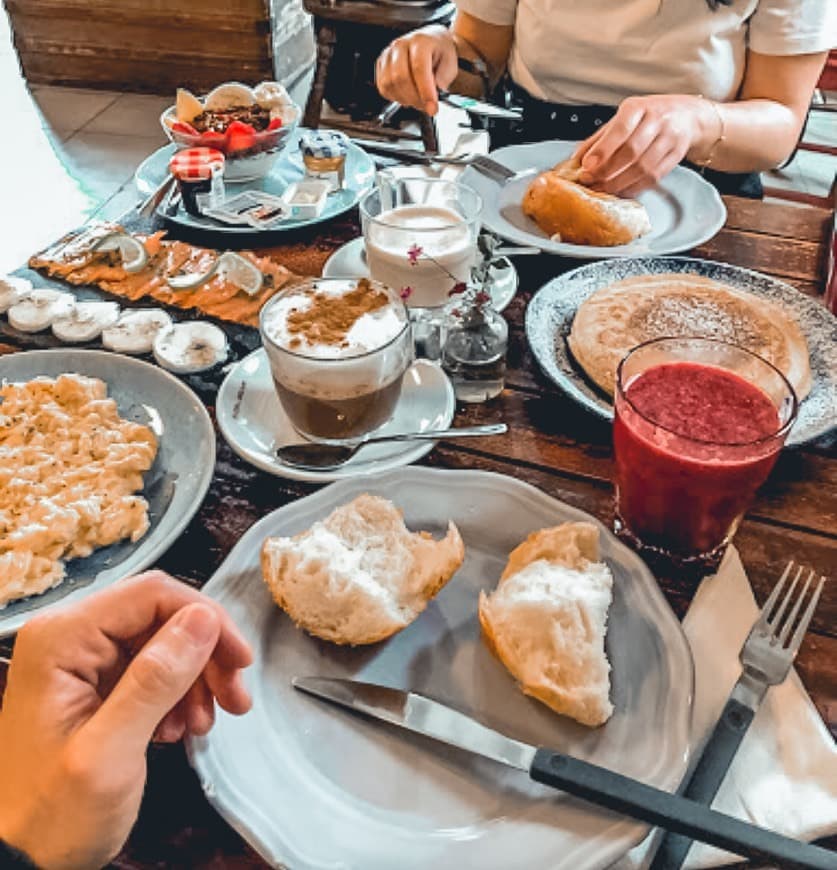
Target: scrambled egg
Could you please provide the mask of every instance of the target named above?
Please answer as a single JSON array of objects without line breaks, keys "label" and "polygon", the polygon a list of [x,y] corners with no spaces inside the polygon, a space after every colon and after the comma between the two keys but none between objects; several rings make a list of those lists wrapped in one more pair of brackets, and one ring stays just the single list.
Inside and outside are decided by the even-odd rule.
[{"label": "scrambled egg", "polygon": [[135,493],[143,488],[142,474],[152,466],[157,450],[156,437],[148,427],[122,419],[102,380],[65,373],[55,379],[37,378],[25,383],[8,383],[0,386],[0,609],[11,601],[44,591],[62,582],[65,573],[63,560],[90,555],[94,550],[126,538],[137,541],[148,531],[148,503]]}]

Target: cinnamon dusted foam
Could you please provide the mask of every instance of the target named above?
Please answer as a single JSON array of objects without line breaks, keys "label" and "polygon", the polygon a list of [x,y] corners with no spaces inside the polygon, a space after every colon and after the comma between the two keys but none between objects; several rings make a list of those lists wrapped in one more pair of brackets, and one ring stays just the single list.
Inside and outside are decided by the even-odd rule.
[{"label": "cinnamon dusted foam", "polygon": [[387,292],[364,279],[358,281],[334,282],[321,282],[289,292],[274,300],[264,313],[262,328],[270,339],[285,350],[322,359],[337,359],[355,357],[381,348],[402,332],[406,323],[406,311]]}]

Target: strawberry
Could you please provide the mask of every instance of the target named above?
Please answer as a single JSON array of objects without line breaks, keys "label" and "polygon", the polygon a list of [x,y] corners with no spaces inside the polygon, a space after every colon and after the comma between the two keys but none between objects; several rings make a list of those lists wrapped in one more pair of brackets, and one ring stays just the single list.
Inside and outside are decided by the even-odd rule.
[{"label": "strawberry", "polygon": [[172,131],[184,135],[195,136],[199,135],[198,131],[189,123],[180,121],[176,121],[171,126]]},{"label": "strawberry", "polygon": [[267,131],[271,131],[279,129],[283,126],[283,122],[281,118],[277,117],[271,119],[267,128],[266,127]]},{"label": "strawberry", "polygon": [[213,148],[222,152],[226,150],[227,140],[225,135],[226,134],[214,131],[208,131],[201,134],[200,143],[203,146]]},{"label": "strawberry", "polygon": [[227,144],[227,152],[230,153],[247,150],[253,147],[256,141],[256,131],[252,126],[241,121],[235,120],[227,128],[226,132]]}]

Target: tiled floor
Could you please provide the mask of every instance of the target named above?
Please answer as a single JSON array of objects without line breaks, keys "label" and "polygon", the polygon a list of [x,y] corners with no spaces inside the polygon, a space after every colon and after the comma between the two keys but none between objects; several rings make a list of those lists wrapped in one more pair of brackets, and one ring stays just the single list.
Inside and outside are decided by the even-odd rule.
[{"label": "tiled floor", "polygon": [[[11,42],[5,10],[0,5],[0,89],[7,112],[0,147],[0,274],[19,266],[34,251],[91,217],[114,218],[136,203],[132,174],[141,160],[165,142],[158,118],[162,110],[171,102],[170,98],[39,86],[29,89],[22,79]],[[788,187],[819,195],[827,194],[837,170],[837,158],[801,151],[789,167],[768,175],[771,186]],[[807,132],[808,140],[837,144],[837,114],[814,113]]]}]

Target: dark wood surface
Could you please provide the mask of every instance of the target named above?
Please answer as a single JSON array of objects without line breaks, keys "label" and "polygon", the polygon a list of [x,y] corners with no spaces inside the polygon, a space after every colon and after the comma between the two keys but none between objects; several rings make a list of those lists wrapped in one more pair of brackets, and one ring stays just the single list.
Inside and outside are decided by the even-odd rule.
[{"label": "dark wood surface", "polygon": [[[612,513],[612,464],[609,425],[581,411],[538,372],[525,341],[522,325],[526,302],[543,282],[579,263],[546,256],[520,259],[521,293],[505,313],[512,327],[507,388],[497,400],[484,405],[458,407],[456,425],[504,420],[510,425],[511,434],[464,444],[452,442],[440,445],[424,462],[435,467],[485,469],[515,476],[609,523]],[[837,433],[803,449],[785,452],[734,539],[760,603],[790,557],[831,577],[797,661],[799,674],[831,733],[837,737],[837,468],[837,466]],[[180,747],[153,747],[149,754],[149,786],[138,824],[116,866],[122,868],[241,868],[265,866],[208,805]],[[729,218],[724,230],[692,254],[756,269],[786,280],[808,295],[822,293],[825,265],[825,242],[830,213],[818,208],[727,198]],[[158,566],[199,587],[209,578],[245,530],[269,511],[312,491],[316,487],[268,476],[241,461],[219,436],[216,472],[209,494],[183,536],[161,559]],[[683,616],[694,588],[677,578],[659,577],[660,583],[676,614]],[[323,235],[332,246],[358,232],[352,220]],[[211,410],[216,383],[191,381]],[[0,353],[20,348],[18,341],[1,337]],[[251,336],[242,336],[235,346],[241,354],[254,343]],[[11,644],[0,644],[0,655],[8,655]],[[0,665],[0,689],[5,673]]]}]

